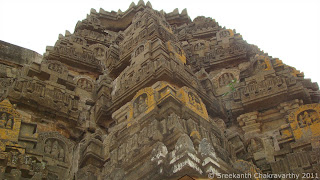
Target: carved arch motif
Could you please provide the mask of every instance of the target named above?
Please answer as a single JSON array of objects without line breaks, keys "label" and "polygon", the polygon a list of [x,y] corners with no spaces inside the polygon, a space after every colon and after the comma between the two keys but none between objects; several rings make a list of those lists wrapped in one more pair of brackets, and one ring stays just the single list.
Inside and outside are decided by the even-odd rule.
[{"label": "carved arch motif", "polygon": [[226,86],[234,80],[239,80],[240,71],[237,69],[223,69],[222,71],[212,77],[212,81],[215,85],[216,87],[221,88]]},{"label": "carved arch motif", "polygon": [[94,84],[92,79],[91,78],[87,76],[82,75],[80,76],[75,77],[75,79],[74,79],[78,87],[85,90],[89,92],[93,92],[92,91],[94,87]]},{"label": "carved arch motif", "polygon": [[272,70],[272,66],[270,60],[267,56],[259,55],[261,56],[257,56],[253,59],[255,60],[253,64],[254,74],[256,74],[262,71]]},{"label": "carved arch motif", "polygon": [[69,163],[71,162],[71,157],[74,145],[74,142],[73,142],[60,134],[61,133],[55,132],[41,132],[43,133],[39,133],[38,139],[38,143],[37,148],[39,152],[43,153],[44,156],[48,158],[54,159],[60,161],[60,162]]},{"label": "carved arch motif", "polygon": [[223,74],[219,77],[218,82],[219,80],[219,87],[222,87],[227,85],[232,82],[232,80],[236,79],[235,78],[233,74],[234,73],[227,72]]},{"label": "carved arch motif", "polygon": [[155,91],[153,88],[149,87],[139,90],[131,101],[129,105],[130,113],[129,111],[128,123],[128,127],[129,125],[130,127],[132,119],[137,117],[142,113],[147,113],[154,109],[156,105],[155,98]]}]

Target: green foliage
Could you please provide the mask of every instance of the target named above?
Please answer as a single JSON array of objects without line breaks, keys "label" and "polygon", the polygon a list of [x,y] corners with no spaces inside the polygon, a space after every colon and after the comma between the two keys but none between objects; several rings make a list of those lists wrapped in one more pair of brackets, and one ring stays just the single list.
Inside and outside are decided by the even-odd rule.
[{"label": "green foliage", "polygon": [[223,94],[223,97],[229,94],[230,93],[234,92],[236,90],[235,87],[236,83],[240,83],[236,80],[238,79],[234,79],[227,85],[230,89],[231,90]]}]

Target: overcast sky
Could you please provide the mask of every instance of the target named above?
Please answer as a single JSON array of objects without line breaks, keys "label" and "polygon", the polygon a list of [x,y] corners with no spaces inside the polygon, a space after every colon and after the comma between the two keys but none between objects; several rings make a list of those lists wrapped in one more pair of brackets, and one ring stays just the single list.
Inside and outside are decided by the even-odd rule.
[{"label": "overcast sky", "polygon": [[[154,9],[159,10],[163,9],[167,13],[172,11],[177,7],[180,13],[186,7],[191,20],[200,15],[214,18],[220,25],[230,29],[236,29],[248,43],[257,45],[262,50],[272,56],[280,59],[285,63],[292,66],[304,72],[306,78],[312,78],[312,82],[320,82],[320,43],[320,0],[303,0],[301,1],[293,0],[209,0],[150,0]],[[98,10],[102,8],[107,11],[127,10],[132,1],[128,0],[62,0],[49,1],[45,0],[2,0],[0,7],[0,40],[4,41],[30,49],[42,54],[44,54],[46,45],[53,46],[60,33],[63,35],[66,29],[73,33],[77,21],[86,18],[86,14],[90,13],[91,8]],[[132,2],[138,3],[138,0]]]}]

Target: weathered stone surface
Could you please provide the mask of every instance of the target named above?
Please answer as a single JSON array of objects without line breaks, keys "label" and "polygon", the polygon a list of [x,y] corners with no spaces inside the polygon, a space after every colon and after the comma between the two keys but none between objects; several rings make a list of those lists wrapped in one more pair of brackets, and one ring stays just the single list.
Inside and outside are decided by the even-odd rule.
[{"label": "weathered stone surface", "polygon": [[255,179],[254,173],[319,173],[320,125],[320,92],[317,84],[305,79],[303,73],[260,50],[257,46],[248,44],[241,35],[233,30],[223,28],[214,19],[200,16],[191,21],[185,9],[180,14],[177,8],[169,13],[153,10],[150,2],[145,3],[141,0],[136,6],[133,2],[125,12],[108,12],[102,9],[98,12],[92,9],[86,19],[77,23],[74,33],[66,31],[65,35],[60,35],[54,47],[47,47],[43,57],[29,50],[0,41],[0,179],[88,179],[93,180],[156,179],[202,179],[211,178],[218,174],[247,174],[244,178]]},{"label": "weathered stone surface", "polygon": [[23,48],[0,40],[0,60],[8,63],[20,66],[22,66],[26,64],[29,64],[33,62],[41,62],[42,58],[43,57],[39,54],[31,50]]}]

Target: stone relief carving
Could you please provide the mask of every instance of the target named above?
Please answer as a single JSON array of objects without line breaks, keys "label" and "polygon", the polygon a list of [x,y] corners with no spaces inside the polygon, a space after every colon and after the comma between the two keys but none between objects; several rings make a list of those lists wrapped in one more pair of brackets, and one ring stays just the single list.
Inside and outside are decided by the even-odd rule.
[{"label": "stone relief carving", "polygon": [[85,90],[91,92],[93,88],[93,86],[92,82],[88,80],[85,78],[80,78],[77,83],[77,86],[80,87],[80,88]]},{"label": "stone relief carving", "polygon": [[135,57],[136,57],[141,53],[144,51],[144,45],[142,45],[138,47],[135,52]]},{"label": "stone relief carving", "polygon": [[319,133],[315,130],[319,127],[320,117],[320,106],[317,104],[309,104],[307,105],[303,105],[298,108],[294,111],[293,111],[289,114],[288,119],[289,122],[293,132],[293,136],[297,139],[301,139],[307,138],[305,134],[300,131],[303,129],[305,130],[310,129],[309,133],[313,136]]},{"label": "stone relief carving", "polygon": [[256,66],[256,71],[259,71],[267,69],[267,65],[265,61],[263,60],[258,60],[256,63],[255,68]]},{"label": "stone relief carving", "polygon": [[134,26],[134,29],[136,29],[140,27],[142,23],[141,21],[137,21]]},{"label": "stone relief carving", "polygon": [[232,82],[232,80],[236,79],[235,78],[233,74],[231,73],[226,73],[222,74],[219,78],[219,87],[222,87],[227,85]]},{"label": "stone relief carving", "polygon": [[95,48],[94,51],[94,55],[98,58],[100,58],[104,56],[105,54],[106,53],[102,51],[105,51],[101,48]]},{"label": "stone relief carving", "polygon": [[191,105],[195,107],[197,110],[202,111],[201,103],[199,99],[196,95],[191,92],[188,92],[189,101]]},{"label": "stone relief carving", "polygon": [[0,112],[0,128],[12,129],[14,124],[14,116],[8,113],[4,112]]},{"label": "stone relief carving", "polygon": [[298,119],[299,125],[300,127],[304,127],[309,125],[309,126],[313,123],[318,122],[320,121],[319,114],[314,110],[308,110],[304,111],[298,114]]},{"label": "stone relief carving", "polygon": [[72,36],[71,37],[71,41],[80,45],[84,45],[87,44],[86,40],[83,38],[79,36],[74,36],[76,35]]},{"label": "stone relief carving", "polygon": [[48,155],[49,155],[55,159],[59,160],[60,161],[65,161],[65,147],[64,143],[59,140],[53,139],[47,139],[45,143],[44,149],[44,153]]},{"label": "stone relief carving", "polygon": [[63,72],[63,68],[61,64],[55,63],[51,63],[48,65],[48,69],[52,70],[56,72],[61,73]]},{"label": "stone relief carving", "polygon": [[148,105],[148,99],[147,94],[143,94],[137,98],[136,99],[133,104],[133,109],[134,117],[136,117],[140,114],[142,113],[147,109]]},{"label": "stone relief carving", "polygon": [[107,47],[101,44],[92,44],[94,45],[90,45],[89,48],[93,53],[94,57],[99,60],[102,61],[106,60],[107,56]]},{"label": "stone relief carving", "polygon": [[64,45],[59,45],[55,46],[54,49],[53,49],[55,53],[65,56],[74,60],[77,60],[81,62],[89,63],[95,65],[99,65],[100,63],[101,62],[97,59],[95,57],[92,52],[82,52],[76,51],[76,49],[72,47],[68,47]]},{"label": "stone relief carving", "polygon": [[43,132],[39,134],[38,138],[39,140],[37,148],[38,148],[40,152],[43,152],[44,156],[47,157],[66,163],[70,163],[71,161],[71,157],[74,145],[74,144],[75,143],[68,139],[57,132]]}]

